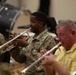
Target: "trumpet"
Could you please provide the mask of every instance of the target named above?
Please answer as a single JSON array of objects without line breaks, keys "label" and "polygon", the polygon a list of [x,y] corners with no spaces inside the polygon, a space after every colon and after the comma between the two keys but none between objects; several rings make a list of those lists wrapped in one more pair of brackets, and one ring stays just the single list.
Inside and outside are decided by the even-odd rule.
[{"label": "trumpet", "polygon": [[[4,48],[6,46],[18,38],[23,35],[23,34],[28,32],[31,28],[30,28],[26,30],[25,31],[20,33],[20,34],[15,37],[4,44],[0,46],[0,49]],[[7,50],[8,49],[4,50],[7,51]],[[13,45],[12,48],[14,47]]]},{"label": "trumpet", "polygon": [[56,49],[61,45],[61,42],[58,43],[58,44],[53,47],[53,48],[48,51],[41,57],[29,66],[22,70],[21,73],[22,74],[26,73],[28,71],[41,60],[47,55]]},{"label": "trumpet", "polygon": [[[59,48],[60,44],[61,45],[61,42],[60,42],[51,49],[44,54],[42,55],[43,56],[38,59],[33,63],[24,69],[19,72],[21,74],[19,75],[23,75],[28,71],[41,60],[47,55],[56,49]],[[76,71],[72,72],[69,72],[69,75],[76,75]]]},{"label": "trumpet", "polygon": [[69,75],[76,75],[76,70],[75,72],[73,72]]}]

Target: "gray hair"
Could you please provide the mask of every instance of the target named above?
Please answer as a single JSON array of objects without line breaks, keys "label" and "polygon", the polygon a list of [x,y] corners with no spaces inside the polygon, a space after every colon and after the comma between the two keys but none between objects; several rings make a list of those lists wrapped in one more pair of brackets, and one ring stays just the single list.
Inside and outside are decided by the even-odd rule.
[{"label": "gray hair", "polygon": [[74,22],[71,20],[64,20],[60,22],[56,27],[56,29],[57,29],[62,26],[63,26],[67,29],[70,30],[75,29],[76,31],[76,26]]}]

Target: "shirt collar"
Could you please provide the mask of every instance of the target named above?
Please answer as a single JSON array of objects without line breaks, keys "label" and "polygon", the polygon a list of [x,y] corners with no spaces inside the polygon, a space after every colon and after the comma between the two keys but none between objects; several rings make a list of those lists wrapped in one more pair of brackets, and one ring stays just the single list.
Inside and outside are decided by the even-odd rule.
[{"label": "shirt collar", "polygon": [[76,42],[71,48],[70,50],[66,51],[66,53],[73,52],[76,48]]},{"label": "shirt collar", "polygon": [[45,39],[47,37],[43,37],[47,34],[48,30],[46,28],[44,31],[40,33],[37,37],[35,37],[33,38],[40,41]]}]

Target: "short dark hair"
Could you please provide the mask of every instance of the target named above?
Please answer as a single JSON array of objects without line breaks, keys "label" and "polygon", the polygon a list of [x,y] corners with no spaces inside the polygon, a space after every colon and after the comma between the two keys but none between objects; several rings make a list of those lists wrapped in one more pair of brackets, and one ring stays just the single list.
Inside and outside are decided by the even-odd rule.
[{"label": "short dark hair", "polygon": [[47,21],[47,15],[45,13],[41,12],[34,12],[30,15],[36,16],[38,20],[40,20],[44,22],[45,24]]},{"label": "short dark hair", "polygon": [[74,22],[75,21],[69,20],[62,20],[56,27],[56,29],[62,26],[63,26],[70,30],[73,29],[75,29],[76,31],[76,26]]}]

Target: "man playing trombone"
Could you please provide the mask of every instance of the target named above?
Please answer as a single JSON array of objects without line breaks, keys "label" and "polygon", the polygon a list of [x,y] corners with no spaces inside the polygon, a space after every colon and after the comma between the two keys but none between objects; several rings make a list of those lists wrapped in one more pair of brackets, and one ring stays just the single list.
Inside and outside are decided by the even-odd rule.
[{"label": "man playing trombone", "polygon": [[[40,12],[35,12],[31,14],[30,19],[30,27],[31,27],[30,31],[36,34],[32,37],[27,38],[29,39],[23,38],[19,38],[15,41],[17,46],[16,48],[15,46],[15,48],[11,50],[11,54],[14,59],[20,63],[24,63],[25,61],[25,66],[27,67],[28,66],[32,63],[37,60],[40,50],[46,48],[47,49],[51,49],[54,45],[55,47],[56,43],[53,37],[51,36],[46,28],[47,22],[47,17],[44,13]],[[35,65],[32,69],[27,72],[26,75],[44,75],[45,74],[43,70],[40,70],[39,65],[37,66]],[[23,47],[25,48],[22,48]]]},{"label": "man playing trombone", "polygon": [[[42,62],[44,69],[44,70],[46,74],[47,75],[73,75],[71,74],[75,75],[76,71],[76,26],[74,22],[70,20],[65,20],[67,21],[63,21],[57,25],[56,30],[58,37],[59,41],[60,41],[62,46],[61,46],[56,50],[55,55],[55,56],[51,54],[48,55],[43,58]],[[45,52],[45,50],[41,50],[41,57]]]}]

